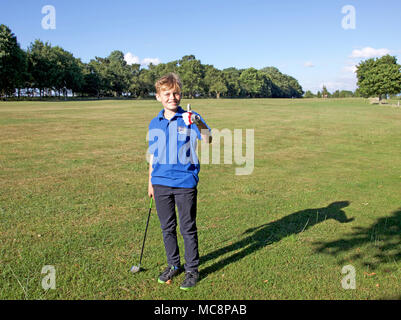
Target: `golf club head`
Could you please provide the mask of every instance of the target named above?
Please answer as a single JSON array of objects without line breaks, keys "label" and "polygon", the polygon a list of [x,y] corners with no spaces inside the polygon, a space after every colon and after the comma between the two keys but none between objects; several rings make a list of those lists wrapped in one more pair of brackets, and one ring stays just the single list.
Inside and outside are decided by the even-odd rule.
[{"label": "golf club head", "polygon": [[139,272],[140,270],[140,266],[132,266],[130,270],[130,272],[135,273]]}]

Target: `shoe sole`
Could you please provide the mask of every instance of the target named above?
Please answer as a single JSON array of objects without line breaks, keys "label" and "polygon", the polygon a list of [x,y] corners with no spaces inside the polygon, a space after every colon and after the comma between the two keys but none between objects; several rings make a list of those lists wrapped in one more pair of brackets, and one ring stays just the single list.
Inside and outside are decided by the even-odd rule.
[{"label": "shoe sole", "polygon": [[194,287],[180,287],[181,290],[188,291],[192,290]]},{"label": "shoe sole", "polygon": [[172,280],[170,279],[166,281],[165,281],[158,279],[158,283],[163,284],[171,284],[172,282]]}]

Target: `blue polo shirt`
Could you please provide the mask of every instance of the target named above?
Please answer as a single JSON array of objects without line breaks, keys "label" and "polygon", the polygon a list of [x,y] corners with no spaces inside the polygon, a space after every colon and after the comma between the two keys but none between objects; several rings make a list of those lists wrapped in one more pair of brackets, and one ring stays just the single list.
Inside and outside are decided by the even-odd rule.
[{"label": "blue polo shirt", "polygon": [[[148,140],[149,138],[149,153],[153,155],[151,183],[154,185],[161,185],[173,187],[191,188],[196,187],[199,180],[198,175],[200,168],[199,160],[196,153],[197,139],[201,140],[201,135],[199,130],[194,123],[187,127],[181,115],[186,112],[179,106],[174,116],[168,121],[164,116],[164,109],[162,109],[156,117],[152,119],[149,125]],[[197,112],[192,113],[199,115],[209,130],[211,129]]]}]

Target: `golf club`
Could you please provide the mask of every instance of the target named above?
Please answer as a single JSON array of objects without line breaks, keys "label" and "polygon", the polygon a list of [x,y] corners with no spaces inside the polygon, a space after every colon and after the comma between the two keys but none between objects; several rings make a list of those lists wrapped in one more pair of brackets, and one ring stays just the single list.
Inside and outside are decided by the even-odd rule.
[{"label": "golf club", "polygon": [[152,205],[153,199],[153,197],[151,197],[149,211],[146,226],[145,231],[142,248],[141,251],[140,259],[139,264],[138,266],[132,266],[130,271],[133,273],[136,273],[140,271],[142,259],[143,253],[146,237],[148,227],[150,218]]}]

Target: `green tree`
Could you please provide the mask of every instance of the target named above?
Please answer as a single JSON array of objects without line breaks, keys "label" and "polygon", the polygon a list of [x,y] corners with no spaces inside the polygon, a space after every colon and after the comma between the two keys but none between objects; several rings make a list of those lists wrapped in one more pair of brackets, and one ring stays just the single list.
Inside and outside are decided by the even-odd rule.
[{"label": "green tree", "polygon": [[304,95],[304,98],[313,98],[316,96],[309,90],[308,89]]},{"label": "green tree", "polygon": [[83,78],[82,69],[80,65],[80,60],[74,58],[73,54],[65,50],[58,46],[52,48],[51,62],[52,68],[51,76],[52,82],[52,87],[57,91],[64,94],[65,98],[67,97],[67,91],[70,90],[74,93],[80,91],[83,84]]},{"label": "green tree", "polygon": [[359,88],[357,88],[353,94],[354,97],[362,97],[362,95]]},{"label": "green tree", "polygon": [[140,73],[140,64],[133,64],[129,66],[130,72],[129,70],[130,76],[130,78],[128,92],[130,93],[131,97],[138,98],[140,95],[140,91],[141,87],[139,79]]},{"label": "green tree", "polygon": [[226,85],[224,76],[222,72],[211,65],[206,65],[205,68],[205,74],[204,81],[206,89],[205,91],[208,92],[219,99],[221,94],[225,94],[228,90]]},{"label": "green tree", "polygon": [[272,93],[272,88],[270,79],[262,72],[259,71],[254,68],[249,68],[241,73],[240,78],[240,86],[244,89],[248,96],[252,98],[259,97],[271,97]]},{"label": "green tree", "polygon": [[93,64],[88,63],[90,64],[82,64],[83,83],[81,87],[81,94],[85,94],[89,96],[95,96],[99,98],[100,98],[101,88],[101,79],[99,75],[96,71],[93,65]]},{"label": "green tree", "polygon": [[271,80],[272,84],[272,97],[277,98],[300,98],[304,93],[301,86],[296,79],[288,75],[281,73],[277,68],[273,67],[265,67],[259,71],[267,75],[267,77]]},{"label": "green tree", "polygon": [[339,93],[339,97],[342,98],[346,98],[353,97],[354,95],[352,91],[346,90],[341,90]]},{"label": "green tree", "polygon": [[48,42],[44,43],[37,39],[35,42],[31,44],[27,51],[28,61],[28,70],[32,78],[32,87],[39,89],[40,98],[47,90],[53,90],[61,96],[62,93],[67,98],[67,91],[70,90],[73,92],[81,92],[84,82],[82,62],[78,59],[74,58],[73,54],[65,50],[58,46],[52,47]]},{"label": "green tree", "polygon": [[222,70],[223,75],[227,88],[227,96],[232,97],[240,97],[241,95],[241,91],[240,80],[241,71],[233,67],[229,68],[227,68]]},{"label": "green tree", "polygon": [[[89,62],[89,68],[91,75],[86,72],[86,79],[89,81],[94,81],[97,87],[95,91],[97,91],[99,96],[119,96],[130,93],[132,95],[137,93],[133,85],[139,76],[139,64],[128,65],[124,58],[124,54],[120,51],[116,50],[111,52],[107,58],[96,57]],[[85,89],[88,91],[89,87]]]},{"label": "green tree", "polygon": [[54,71],[54,67],[51,60],[52,50],[51,46],[48,42],[44,43],[39,40],[35,40],[30,46],[27,51],[28,61],[28,71],[31,75],[32,79],[31,87],[39,89],[39,94],[41,98],[46,88],[52,88],[53,84],[53,79],[55,78],[52,74]]},{"label": "green tree", "polygon": [[154,85],[156,81],[156,77],[154,73],[149,69],[143,69],[140,71],[139,78],[139,85],[140,89],[138,93],[138,95],[142,97],[146,97],[153,93],[155,93],[156,90]]},{"label": "green tree", "polygon": [[124,54],[120,51],[115,50],[108,56],[107,61],[106,69],[107,79],[109,81],[111,90],[115,96],[121,96],[124,92],[128,92],[130,86],[131,74],[131,69],[128,65],[124,58]]},{"label": "green tree", "polygon": [[393,94],[397,94],[401,92],[401,66],[397,63],[397,59],[393,56],[387,55],[380,58],[371,58],[360,63],[357,67],[357,76],[360,93],[365,97],[378,96],[380,101],[384,95]]},{"label": "green tree", "polygon": [[331,96],[333,98],[340,98],[340,90],[336,90]]},{"label": "green tree", "polygon": [[178,73],[179,68],[178,64],[178,60],[177,60],[166,63],[160,63],[156,65],[151,64],[149,65],[149,69],[154,75],[156,79],[158,79],[165,75],[169,73]]},{"label": "green tree", "polygon": [[90,60],[89,64],[89,68],[94,75],[90,77],[95,78],[97,78],[95,80],[98,86],[95,90],[98,92],[98,96],[106,96],[111,95],[111,86],[109,77],[108,72],[108,66],[109,62],[108,59],[103,58],[99,57],[95,57],[95,59]]},{"label": "green tree", "polygon": [[17,38],[6,25],[1,24],[0,27],[0,96],[14,95],[16,88],[22,88],[27,77],[27,60],[26,55],[17,42]]},{"label": "green tree", "polygon": [[185,56],[179,61],[179,65],[178,72],[183,84],[183,95],[192,98],[199,95],[204,93],[204,65],[201,64],[200,60],[195,59],[195,56],[189,55],[190,56]]},{"label": "green tree", "polygon": [[326,86],[323,85],[322,94],[321,92],[322,98],[330,98],[330,94],[326,87]]}]

